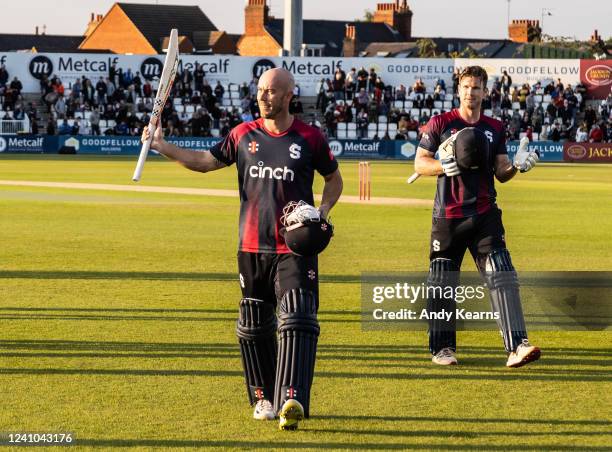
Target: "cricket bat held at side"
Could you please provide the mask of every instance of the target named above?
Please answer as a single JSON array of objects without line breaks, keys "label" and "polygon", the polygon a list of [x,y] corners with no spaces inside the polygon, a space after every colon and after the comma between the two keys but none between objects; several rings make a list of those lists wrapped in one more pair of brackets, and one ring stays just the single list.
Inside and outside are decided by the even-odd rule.
[{"label": "cricket bat held at side", "polygon": [[149,130],[149,137],[147,141],[143,143],[135,170],[132,179],[134,182],[138,182],[141,177],[144,164],[152,141],[153,135],[156,129],[160,119],[161,113],[168,98],[176,75],[179,60],[178,45],[178,33],[177,29],[172,29],[170,35],[169,43],[156,97],[153,105],[153,109],[148,126]]}]

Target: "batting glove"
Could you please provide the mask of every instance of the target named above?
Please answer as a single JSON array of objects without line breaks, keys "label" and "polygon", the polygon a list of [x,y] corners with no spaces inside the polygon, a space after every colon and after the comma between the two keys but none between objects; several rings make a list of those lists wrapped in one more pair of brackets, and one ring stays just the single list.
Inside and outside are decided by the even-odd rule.
[{"label": "batting glove", "polygon": [[516,153],[514,157],[513,166],[518,169],[521,173],[526,172],[532,169],[536,164],[539,160],[538,154],[534,151],[529,151],[528,148],[529,140],[527,137],[523,137],[520,142],[519,148]]},{"label": "batting glove", "polygon": [[449,177],[456,176],[460,174],[461,172],[459,168],[455,159],[456,158],[448,158],[446,159],[440,160],[444,174]]}]

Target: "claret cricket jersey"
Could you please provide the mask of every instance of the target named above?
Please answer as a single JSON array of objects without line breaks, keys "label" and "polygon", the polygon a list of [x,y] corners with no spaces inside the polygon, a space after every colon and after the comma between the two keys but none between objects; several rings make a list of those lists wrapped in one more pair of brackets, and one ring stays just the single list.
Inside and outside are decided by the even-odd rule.
[{"label": "claret cricket jersey", "polygon": [[237,126],[220,142],[210,150],[213,156],[226,165],[236,164],[238,175],[240,200],[239,239],[239,250],[247,252],[272,253],[282,254],[290,252],[280,234],[282,210],[288,202],[302,200],[314,206],[312,186],[315,170],[325,177],[338,169],[338,164],[331,151],[327,142],[319,130],[295,118],[289,129],[280,134],[273,133],[264,127],[264,119],[243,123]]},{"label": "claret cricket jersey", "polygon": [[434,116],[430,119],[425,128],[419,146],[430,152],[435,153],[441,143],[453,134],[466,127],[474,127],[482,131],[489,140],[489,152],[487,158],[487,167],[476,171],[469,171],[463,172],[457,176],[448,177],[443,174],[438,176],[436,194],[434,203],[433,216],[441,218],[464,218],[484,213],[496,205],[496,191],[494,187],[494,163],[497,155],[507,154],[503,124],[494,118],[482,115],[476,123],[469,123],[462,119],[457,108],[449,112]]}]

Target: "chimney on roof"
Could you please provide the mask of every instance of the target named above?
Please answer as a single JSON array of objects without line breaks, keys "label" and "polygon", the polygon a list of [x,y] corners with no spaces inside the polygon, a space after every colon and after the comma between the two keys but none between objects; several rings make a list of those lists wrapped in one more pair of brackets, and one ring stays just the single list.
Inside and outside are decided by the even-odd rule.
[{"label": "chimney on roof", "polygon": [[268,22],[269,16],[269,9],[266,3],[266,0],[247,0],[247,3],[245,7],[245,35],[255,36],[265,34],[264,26]]},{"label": "chimney on roof", "polygon": [[540,40],[541,36],[541,30],[539,20],[515,20],[517,19],[511,21],[508,27],[510,40],[519,43],[526,43]]},{"label": "chimney on roof", "polygon": [[395,3],[377,3],[377,7],[372,20],[374,22],[381,23],[385,23],[400,33],[401,37],[405,40],[411,40],[411,25],[413,13],[408,6],[406,0],[395,0]]},{"label": "chimney on roof", "polygon": [[98,14],[92,12],[90,16],[90,20],[87,26],[87,28],[84,34],[85,38],[89,36],[97,26],[103,19],[104,15]]},{"label": "chimney on roof", "polygon": [[37,25],[35,28],[35,35],[39,35],[39,28]]},{"label": "chimney on roof", "polygon": [[42,35],[46,35],[46,24],[43,24],[43,28]]},{"label": "chimney on roof", "polygon": [[354,24],[346,24],[345,32],[345,36],[343,42],[343,50],[342,54],[346,57],[352,57],[357,56],[358,52],[358,43],[356,37],[356,30]]}]

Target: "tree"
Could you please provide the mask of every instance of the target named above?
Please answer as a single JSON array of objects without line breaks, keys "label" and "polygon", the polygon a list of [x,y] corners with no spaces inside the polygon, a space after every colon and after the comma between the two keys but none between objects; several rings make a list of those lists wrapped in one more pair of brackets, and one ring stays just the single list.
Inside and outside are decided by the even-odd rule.
[{"label": "tree", "polygon": [[448,52],[448,57],[451,58],[475,58],[479,57],[479,56],[475,50],[471,47],[470,46],[466,46],[463,50],[459,51],[454,51]]},{"label": "tree", "polygon": [[424,58],[435,58],[439,56],[437,53],[437,46],[435,42],[431,39],[427,38],[423,38],[416,41],[416,46],[419,52],[419,57]]},{"label": "tree", "polygon": [[372,22],[374,17],[374,12],[368,9],[366,9],[365,11],[364,9],[364,14],[363,18],[360,19],[360,18],[355,19],[355,22]]}]

